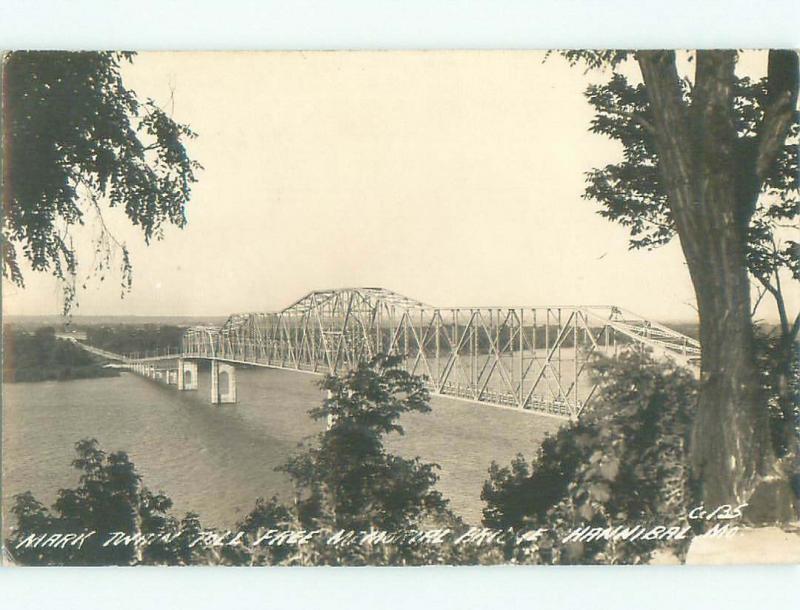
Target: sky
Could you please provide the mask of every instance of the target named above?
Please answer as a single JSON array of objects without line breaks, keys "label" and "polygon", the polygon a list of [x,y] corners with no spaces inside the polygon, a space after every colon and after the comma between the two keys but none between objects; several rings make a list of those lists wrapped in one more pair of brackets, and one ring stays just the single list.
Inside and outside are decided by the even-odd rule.
[{"label": "sky", "polygon": [[[339,52],[185,53],[141,53],[122,76],[141,98],[152,97],[178,121],[189,124],[199,136],[188,145],[190,155],[204,165],[187,208],[188,225],[183,229],[168,227],[163,240],[148,245],[118,210],[106,212],[107,225],[130,249],[134,272],[133,290],[120,300],[119,274],[91,278],[78,294],[77,315],[214,315],[282,309],[313,289],[379,285],[435,306],[614,304],[660,320],[692,320],[695,316],[693,291],[678,241],[654,251],[629,251],[627,229],[598,216],[599,204],[582,199],[585,171],[619,159],[620,146],[587,130],[593,113],[582,93],[588,84],[608,77],[569,67],[563,59],[534,52]],[[25,290],[4,284],[5,314],[55,314],[61,311],[61,290],[55,279],[28,271]],[[87,274],[97,222],[87,216],[87,225],[75,234]],[[750,63],[757,72],[763,62],[755,55]]]}]

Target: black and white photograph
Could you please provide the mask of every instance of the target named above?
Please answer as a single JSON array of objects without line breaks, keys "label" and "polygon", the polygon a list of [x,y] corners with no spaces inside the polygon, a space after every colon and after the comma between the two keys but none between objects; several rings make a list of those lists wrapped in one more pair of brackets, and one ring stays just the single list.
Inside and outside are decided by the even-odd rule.
[{"label": "black and white photograph", "polygon": [[777,49],[257,51],[6,51],[2,63],[2,564],[6,566],[298,566],[695,565],[800,563],[800,295],[798,51]]}]

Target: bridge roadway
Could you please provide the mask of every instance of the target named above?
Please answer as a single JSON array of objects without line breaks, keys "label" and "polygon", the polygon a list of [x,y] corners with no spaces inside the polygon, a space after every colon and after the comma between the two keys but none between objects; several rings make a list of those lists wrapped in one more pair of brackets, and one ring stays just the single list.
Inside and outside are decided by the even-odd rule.
[{"label": "bridge roadway", "polygon": [[561,418],[576,418],[594,397],[597,386],[591,375],[590,361],[598,355],[614,357],[624,348],[650,349],[655,356],[691,366],[700,362],[699,342],[663,325],[614,306],[432,307],[382,288],[347,288],[314,291],[281,311],[232,315],[221,327],[195,326],[184,332],[181,348],[173,352],[120,355],[75,341],[93,354],[121,362],[125,368],[185,390],[197,389],[197,360],[211,361],[212,404],[236,402],[236,364],[291,370],[320,375],[341,373],[380,353],[401,355],[403,369],[424,376],[432,394]]}]

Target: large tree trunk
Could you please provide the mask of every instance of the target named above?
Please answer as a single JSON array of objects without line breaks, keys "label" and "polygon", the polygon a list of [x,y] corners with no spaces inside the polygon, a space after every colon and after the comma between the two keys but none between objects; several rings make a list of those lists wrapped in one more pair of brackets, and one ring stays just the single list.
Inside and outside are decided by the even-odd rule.
[{"label": "large tree trunk", "polygon": [[750,310],[750,288],[742,245],[737,228],[725,219],[726,198],[716,199],[707,192],[705,204],[712,212],[713,235],[702,246],[707,258],[689,263],[698,305],[702,354],[700,399],[694,422],[691,446],[692,472],[702,483],[703,498],[707,506],[715,507],[724,504],[740,505],[747,502],[761,477],[767,475],[774,461],[769,432],[768,412],[760,390],[755,358],[754,341]]},{"label": "large tree trunk", "polygon": [[[694,286],[699,310],[702,357],[700,398],[694,424],[691,447],[693,477],[700,479],[704,503],[710,507],[748,502],[760,480],[767,475],[775,462],[769,432],[768,412],[760,394],[750,308],[750,290],[745,254],[748,227],[759,191],[755,157],[744,168],[737,152],[737,134],[734,120],[733,89],[736,54],[732,51],[699,51],[696,56],[696,76],[690,105],[683,97],[673,51],[649,51],[636,53],[650,100],[661,173],[668,192],[669,203]],[[752,173],[754,189],[742,193],[741,171]]]}]

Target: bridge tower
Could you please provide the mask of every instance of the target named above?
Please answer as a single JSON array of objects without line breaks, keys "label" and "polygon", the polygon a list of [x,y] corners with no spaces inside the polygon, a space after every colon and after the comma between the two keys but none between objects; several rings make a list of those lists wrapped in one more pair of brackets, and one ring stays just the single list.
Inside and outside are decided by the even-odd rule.
[{"label": "bridge tower", "polygon": [[211,361],[211,404],[223,404],[236,403],[237,399],[235,367],[215,359]]}]

